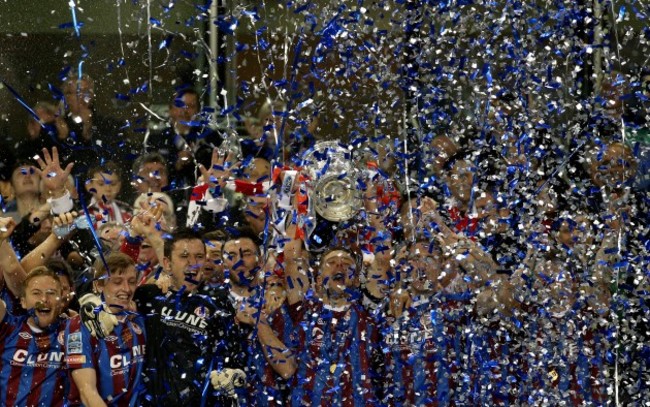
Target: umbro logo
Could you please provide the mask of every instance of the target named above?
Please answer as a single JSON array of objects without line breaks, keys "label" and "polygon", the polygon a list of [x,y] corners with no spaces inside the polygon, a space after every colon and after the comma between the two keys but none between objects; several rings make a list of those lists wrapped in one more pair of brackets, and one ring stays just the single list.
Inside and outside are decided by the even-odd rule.
[{"label": "umbro logo", "polygon": [[20,332],[19,335],[22,338],[26,340],[31,339],[34,337],[30,334],[26,332]]}]

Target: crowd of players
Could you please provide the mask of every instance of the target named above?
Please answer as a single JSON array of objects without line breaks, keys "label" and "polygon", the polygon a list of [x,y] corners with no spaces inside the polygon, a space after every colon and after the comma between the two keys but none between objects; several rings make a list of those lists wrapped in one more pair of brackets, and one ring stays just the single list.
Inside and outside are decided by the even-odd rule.
[{"label": "crowd of players", "polygon": [[[640,405],[650,397],[650,351],[647,344],[647,194],[634,186],[636,163],[631,147],[622,142],[593,140],[589,143],[558,145],[553,135],[541,131],[525,141],[503,145],[495,133],[473,138],[442,134],[430,139],[412,155],[383,140],[369,146],[351,143],[356,166],[364,166],[356,183],[363,197],[354,217],[337,223],[321,217],[311,200],[313,184],[304,168],[317,163],[302,160],[311,140],[288,128],[276,105],[265,106],[240,150],[230,138],[210,129],[200,109],[198,93],[186,88],[177,92],[170,106],[170,126],[134,145],[123,133],[124,129],[94,111],[91,78],[70,78],[64,85],[64,112],[42,103],[35,108],[39,121],[29,123],[31,138],[15,148],[17,158],[4,158],[3,216],[0,220],[0,263],[3,285],[0,313],[0,404],[9,406],[270,405],[366,406],[373,405],[602,405],[614,402]],[[137,193],[132,206],[121,202],[129,186]],[[502,107],[516,100],[501,98]]]}]

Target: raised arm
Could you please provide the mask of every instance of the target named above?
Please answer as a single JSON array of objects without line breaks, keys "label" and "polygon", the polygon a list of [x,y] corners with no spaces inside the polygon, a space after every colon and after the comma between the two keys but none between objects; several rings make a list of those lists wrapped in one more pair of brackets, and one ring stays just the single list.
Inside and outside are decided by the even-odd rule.
[{"label": "raised arm", "polygon": [[20,297],[21,287],[26,277],[26,273],[9,242],[9,238],[16,226],[15,221],[11,218],[0,218],[0,266],[3,272],[3,277],[7,287],[16,298]]},{"label": "raised arm", "polygon": [[36,169],[42,180],[44,191],[47,191],[48,201],[52,206],[53,213],[58,214],[72,210],[72,202],[69,191],[66,188],[67,181],[73,167],[73,163],[68,164],[65,169],[61,168],[57,147],[53,147],[51,155],[45,147],[42,151],[42,157],[37,157],[37,162],[39,169]]},{"label": "raised arm", "polygon": [[[68,236],[60,238],[52,232],[43,242],[23,258],[20,263],[25,270],[31,270],[36,267],[43,266],[48,259],[59,249]],[[77,212],[69,212],[54,217],[53,222],[53,229],[59,227],[71,224],[77,216]]]},{"label": "raised arm", "polygon": [[257,331],[257,338],[262,347],[265,358],[271,367],[285,380],[293,376],[296,369],[296,362],[294,354],[290,350],[277,336],[267,321],[267,313],[263,308],[260,312],[257,308],[246,306],[238,310],[236,316],[237,320],[241,323],[255,326]]}]

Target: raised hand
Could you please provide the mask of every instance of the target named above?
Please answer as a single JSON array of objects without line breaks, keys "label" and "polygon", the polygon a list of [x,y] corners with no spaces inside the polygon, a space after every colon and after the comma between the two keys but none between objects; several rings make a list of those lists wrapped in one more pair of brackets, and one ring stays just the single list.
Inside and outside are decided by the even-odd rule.
[{"label": "raised hand", "polygon": [[221,153],[219,149],[215,148],[213,150],[210,169],[206,169],[203,165],[198,165],[202,175],[202,182],[209,184],[210,188],[218,186],[221,188],[225,187],[227,181],[230,177],[233,169],[240,165],[240,163],[234,163],[235,155],[230,152]]},{"label": "raised hand", "polygon": [[42,180],[44,188],[48,190],[53,197],[61,197],[65,192],[65,185],[73,167],[73,163],[68,164],[65,169],[61,168],[57,147],[52,147],[52,155],[45,147],[42,151],[43,158],[39,157],[37,159],[39,169],[36,169]]},{"label": "raised hand", "polygon": [[148,203],[143,204],[149,207],[144,211],[139,213],[131,219],[130,228],[130,233],[133,237],[140,236],[138,237],[148,238],[154,235],[160,234],[158,227],[159,221],[161,220],[164,210],[162,206],[151,207]]},{"label": "raised hand", "polygon": [[14,219],[10,217],[0,218],[0,242],[7,240],[13,232],[17,224]]}]

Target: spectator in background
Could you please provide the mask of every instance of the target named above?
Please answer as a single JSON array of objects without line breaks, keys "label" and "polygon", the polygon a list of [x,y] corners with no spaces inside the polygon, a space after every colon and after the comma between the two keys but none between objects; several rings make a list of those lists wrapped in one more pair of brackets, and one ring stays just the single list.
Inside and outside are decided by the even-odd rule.
[{"label": "spectator in background", "polygon": [[184,186],[191,186],[195,184],[196,178],[196,164],[209,165],[213,148],[221,145],[222,139],[220,135],[209,127],[209,122],[205,117],[201,117],[201,107],[198,93],[194,90],[186,87],[177,91],[174,96],[169,108],[169,125],[159,133],[152,133],[144,142],[144,153],[158,152],[164,158],[166,163],[171,167],[169,177],[172,189]]},{"label": "spectator in background", "polygon": [[139,194],[156,192],[159,193],[167,189],[169,182],[169,174],[165,157],[156,152],[143,155],[136,160],[132,168],[133,174],[132,184]]},{"label": "spectator in background", "polygon": [[131,210],[128,205],[116,199],[121,190],[122,184],[122,173],[119,166],[116,163],[108,162],[101,166],[94,167],[88,170],[85,186],[87,192],[91,194],[92,198],[88,206],[89,212],[94,215],[101,214],[103,223],[113,221],[123,224],[131,218]]},{"label": "spectator in background", "polygon": [[31,158],[40,154],[43,148],[50,150],[55,146],[60,144],[60,140],[66,138],[69,131],[67,124],[56,107],[50,103],[46,102],[38,102],[33,109],[37,117],[30,116],[28,119],[26,137],[18,142],[15,148],[16,156],[24,159]]},{"label": "spectator in background", "polygon": [[123,126],[116,120],[101,114],[95,105],[95,90],[93,81],[86,73],[80,77],[73,74],[66,78],[63,86],[65,114],[65,121],[69,130],[68,134],[60,133],[59,137],[62,142],[62,157],[65,162],[75,162],[75,175],[84,175],[91,168],[106,161],[113,161],[123,168],[128,165],[132,152]]}]

